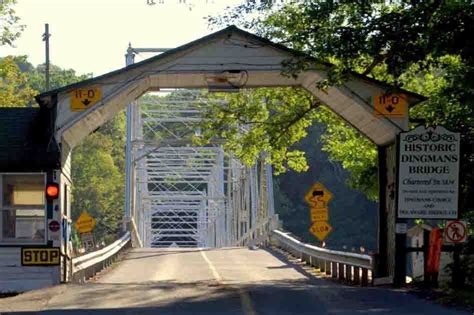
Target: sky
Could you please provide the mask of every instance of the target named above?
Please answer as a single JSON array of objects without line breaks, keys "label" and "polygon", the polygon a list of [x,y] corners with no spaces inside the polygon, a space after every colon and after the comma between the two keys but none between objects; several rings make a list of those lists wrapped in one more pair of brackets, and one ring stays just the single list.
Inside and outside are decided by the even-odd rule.
[{"label": "sky", "polygon": [[[50,36],[50,59],[52,63],[63,68],[72,68],[79,74],[91,73],[95,76],[123,67],[125,63],[125,55],[129,42],[135,47],[159,48],[174,48],[218,30],[210,30],[205,17],[223,12],[227,6],[240,3],[244,0],[17,0],[15,7],[16,14],[21,18],[20,22],[27,26],[20,38],[16,40],[14,48],[0,47],[0,56],[13,55],[29,55],[28,61],[34,65],[45,63],[45,50],[42,38],[45,23],[49,23]],[[143,53],[135,57],[136,62],[154,55]],[[156,5],[147,5],[147,1],[154,1]]]}]

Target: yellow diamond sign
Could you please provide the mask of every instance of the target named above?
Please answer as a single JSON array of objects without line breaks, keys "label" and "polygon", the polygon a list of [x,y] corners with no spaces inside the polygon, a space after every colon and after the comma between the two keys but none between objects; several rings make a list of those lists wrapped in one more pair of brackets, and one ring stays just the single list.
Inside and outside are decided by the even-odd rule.
[{"label": "yellow diamond sign", "polygon": [[75,224],[75,227],[78,232],[82,234],[83,233],[87,233],[91,232],[94,228],[96,223],[96,220],[85,211],[83,211],[77,220]]},{"label": "yellow diamond sign", "polygon": [[305,201],[309,204],[311,208],[315,208],[322,209],[327,207],[327,205],[332,198],[333,196],[330,191],[325,188],[322,184],[318,182],[318,183],[314,184],[304,197]]},{"label": "yellow diamond sign", "polygon": [[323,241],[328,235],[332,230],[332,228],[330,224],[324,221],[319,221],[321,222],[317,222],[313,223],[313,224],[309,230],[309,231],[321,241]]}]

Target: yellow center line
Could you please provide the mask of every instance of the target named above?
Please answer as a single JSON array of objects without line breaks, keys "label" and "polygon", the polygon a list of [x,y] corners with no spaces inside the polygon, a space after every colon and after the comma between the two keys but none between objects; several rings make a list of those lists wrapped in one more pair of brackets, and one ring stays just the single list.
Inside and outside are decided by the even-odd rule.
[{"label": "yellow center line", "polygon": [[[246,291],[240,287],[239,286],[238,290],[241,302],[241,304],[243,311],[245,315],[257,315],[251,299],[250,296],[247,291]],[[203,258],[207,263],[214,277],[217,282],[221,282],[223,279],[218,272],[214,265],[201,248],[200,252]]]}]

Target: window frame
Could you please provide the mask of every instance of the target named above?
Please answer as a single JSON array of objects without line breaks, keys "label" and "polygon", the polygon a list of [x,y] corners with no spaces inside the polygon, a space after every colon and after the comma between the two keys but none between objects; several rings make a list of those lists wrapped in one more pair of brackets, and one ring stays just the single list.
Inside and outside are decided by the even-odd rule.
[{"label": "window frame", "polygon": [[47,174],[44,172],[0,172],[0,247],[11,247],[34,246],[38,246],[47,245],[48,239],[48,233],[47,224],[48,220],[47,207],[47,201],[45,197],[44,206],[44,229],[45,233],[43,241],[33,241],[25,242],[24,240],[16,241],[12,242],[11,239],[4,240],[3,235],[3,182],[4,176],[16,176],[14,175],[23,176],[43,176],[43,186],[46,187],[47,181]]}]

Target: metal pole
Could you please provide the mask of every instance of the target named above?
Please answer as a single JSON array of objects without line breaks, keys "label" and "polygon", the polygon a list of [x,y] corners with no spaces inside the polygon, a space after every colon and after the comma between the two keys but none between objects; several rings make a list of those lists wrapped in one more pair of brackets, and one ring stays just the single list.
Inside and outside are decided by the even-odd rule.
[{"label": "metal pole", "polygon": [[43,35],[43,41],[45,41],[45,87],[45,91],[49,91],[50,87],[50,66],[49,45],[49,39],[51,35],[49,32],[49,25],[47,22],[45,25],[45,32]]},{"label": "metal pole", "polygon": [[[131,216],[131,155],[132,145],[131,141],[132,133],[132,125],[131,127],[132,119],[132,104],[128,104],[127,108],[126,119],[126,152],[125,156],[126,162],[125,168],[126,168],[125,198],[124,213],[124,230],[127,232],[128,228],[127,226],[130,220]],[[134,63],[134,52],[132,48],[130,42],[126,55],[126,67]]]}]

